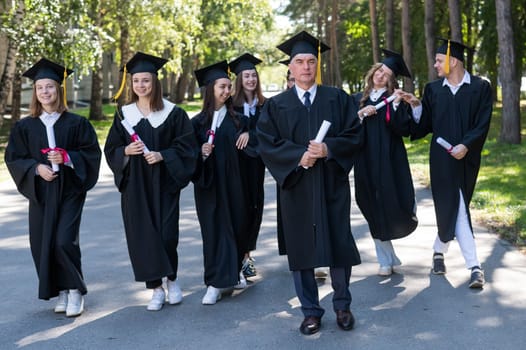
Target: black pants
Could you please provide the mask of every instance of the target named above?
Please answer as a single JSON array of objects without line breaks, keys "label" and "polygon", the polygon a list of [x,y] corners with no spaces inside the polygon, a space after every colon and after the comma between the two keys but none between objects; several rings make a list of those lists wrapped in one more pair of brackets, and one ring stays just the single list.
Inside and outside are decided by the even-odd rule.
[{"label": "black pants", "polygon": [[[158,279],[156,280],[150,281],[146,281],[146,288],[150,289],[154,289],[161,286],[162,284],[162,279]],[[170,275],[166,277],[171,281],[173,281],[176,279],[175,275]]]}]

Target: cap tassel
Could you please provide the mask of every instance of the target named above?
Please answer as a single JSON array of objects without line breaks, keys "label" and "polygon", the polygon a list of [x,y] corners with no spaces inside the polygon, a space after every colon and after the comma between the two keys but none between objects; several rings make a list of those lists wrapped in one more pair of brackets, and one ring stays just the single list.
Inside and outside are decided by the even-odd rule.
[{"label": "cap tassel", "polygon": [[450,40],[448,40],[447,50],[446,53],[446,57],[444,69],[446,75],[448,75],[450,71]]},{"label": "cap tassel", "polygon": [[126,80],[127,70],[126,65],[124,65],[123,72],[123,76],[120,87],[116,94],[113,96],[113,100],[116,101],[121,95],[124,89]]},{"label": "cap tassel", "polygon": [[318,42],[318,50],[317,65],[316,84],[320,85],[322,84],[321,71],[321,45],[319,39]]},{"label": "cap tassel", "polygon": [[67,86],[66,79],[68,75],[66,67],[64,70],[63,77],[63,83],[62,81],[63,88],[63,92],[64,106],[68,107],[67,106],[67,89],[66,84]]}]

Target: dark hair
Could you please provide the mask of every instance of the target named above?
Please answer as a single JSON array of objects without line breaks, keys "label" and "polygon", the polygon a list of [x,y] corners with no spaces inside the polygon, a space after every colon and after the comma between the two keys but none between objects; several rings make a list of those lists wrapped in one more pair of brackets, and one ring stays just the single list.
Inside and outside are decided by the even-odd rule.
[{"label": "dark hair", "polygon": [[[151,73],[152,79],[152,89],[150,97],[150,108],[152,112],[159,111],[163,109],[164,105],[162,97],[162,89],[161,84],[158,78],[157,74]],[[139,97],[133,90],[133,75],[132,73],[131,85],[132,83],[131,93],[131,97],[130,102],[132,103],[138,101]]]},{"label": "dark hair", "polygon": [[[374,86],[373,77],[375,72],[383,66],[383,63],[375,63],[368,71],[365,76],[365,88],[362,97],[360,101],[360,108],[364,106]],[[387,83],[387,91],[390,96],[398,86],[396,78],[393,73]]]},{"label": "dark hair", "polygon": [[[57,92],[57,98],[53,105],[53,109],[60,114],[67,110],[67,106],[64,103],[64,96],[63,91],[59,83],[54,80],[52,80]],[[30,106],[30,113],[32,117],[39,117],[43,113],[44,109],[42,105],[38,100],[36,90],[36,80],[33,86],[33,91],[32,98]]]},{"label": "dark hair", "polygon": [[[242,85],[243,81],[243,77],[242,72],[236,77],[235,84],[235,88],[233,96],[233,105],[237,107],[243,107],[244,102],[248,102],[248,100]],[[263,95],[260,80],[259,73],[254,69],[256,73],[257,78],[257,82],[255,92],[255,94],[258,100],[258,106],[262,106],[265,100],[265,98]]]},{"label": "dark hair", "polygon": [[[199,122],[203,125],[211,125],[215,108],[215,104],[214,87],[217,79],[206,85],[202,91],[203,97],[203,107],[200,114],[199,118]],[[224,102],[228,113],[233,119],[236,127],[239,127],[239,120],[233,106],[233,100],[231,96]]]}]

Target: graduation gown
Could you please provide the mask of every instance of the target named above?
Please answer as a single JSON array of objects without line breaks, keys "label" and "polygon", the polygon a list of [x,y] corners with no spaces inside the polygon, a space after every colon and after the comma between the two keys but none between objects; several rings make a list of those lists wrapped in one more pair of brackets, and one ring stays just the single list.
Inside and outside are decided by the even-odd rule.
[{"label": "graduation gown", "polygon": [[[362,213],[367,220],[372,237],[384,241],[405,237],[416,229],[418,222],[416,215],[416,206],[414,189],[406,151],[402,137],[410,135],[411,116],[406,103],[400,103],[395,113],[391,103],[389,122],[386,117],[387,113],[386,106],[379,110],[377,114],[363,119],[364,146],[357,155],[354,169],[356,201]],[[367,99],[366,105],[374,105],[381,101],[381,97],[376,103]],[[362,97],[362,93],[355,95],[355,101],[359,102]],[[382,97],[388,97],[386,91]]]},{"label": "graduation gown", "polygon": [[201,113],[192,118],[192,122],[199,147],[198,166],[193,180],[195,201],[203,242],[204,272],[204,285],[220,288],[232,287],[238,283],[241,266],[247,245],[247,200],[245,191],[246,186],[241,168],[241,155],[244,151],[238,150],[235,143],[241,133],[248,130],[246,117],[238,114],[239,126],[234,122],[234,118],[227,112],[220,126],[216,129],[214,141],[214,148],[210,156],[203,160],[200,148],[208,139],[207,132],[210,128],[210,123],[202,123],[203,114]]},{"label": "graduation gown", "polygon": [[79,231],[82,211],[87,191],[97,183],[101,154],[95,131],[87,119],[73,113],[63,112],[53,127],[57,146],[66,150],[73,166],[60,165],[57,179],[49,182],[36,175],[36,169],[39,164],[50,164],[41,150],[48,148],[46,127],[39,118],[27,117],[20,120],[12,128],[5,154],[6,165],[20,193],[29,199],[29,231],[31,251],[39,279],[38,295],[40,299],[49,299],[58,295],[60,290],[77,289],[83,294],[87,293],[81,269],[81,253],[79,245]]},{"label": "graduation gown", "polygon": [[[352,157],[362,144],[361,126],[357,116],[357,107],[352,98],[342,90],[324,86],[318,86],[316,96],[309,111],[299,99],[295,89],[290,89],[273,97],[266,102],[257,125],[260,154],[266,166],[276,180],[280,188],[280,203],[283,232],[290,270],[299,270],[325,266],[338,267],[349,267],[360,263],[360,257],[350,228],[350,189],[348,176],[353,164]],[[314,139],[324,118],[332,123],[324,140],[328,147],[329,155],[327,159],[319,159],[312,168],[306,169],[298,165],[310,141]]]},{"label": "graduation gown", "polygon": [[148,118],[143,118],[135,104],[124,106],[120,113],[125,119],[129,119],[136,132],[151,151],[156,151],[162,153],[163,161],[152,165],[148,164],[142,155],[124,156],[124,149],[131,141],[130,136],[121,124],[120,116],[116,114],[105,145],[106,160],[114,174],[115,185],[121,193],[121,207],[129,254],[136,281],[154,281],[167,276],[177,276],[178,262],[177,248],[179,237],[179,203],[180,191],[189,183],[196,164],[196,144],[190,120],[184,110],[165,100],[164,109],[157,114],[169,113],[159,126],[151,114]]},{"label": "graduation gown", "polygon": [[[471,83],[462,85],[454,96],[448,86],[443,86],[443,79],[436,80],[425,86],[422,102],[423,111],[420,122],[415,124],[412,133],[412,139],[417,139],[423,137],[429,133],[433,133],[429,156],[431,185],[437,221],[438,233],[441,241],[445,242],[455,239],[455,227],[460,197],[459,190],[462,192],[471,228],[471,220],[469,206],[474,190],[481,160],[481,153],[489,128],[493,101],[490,84],[486,81],[476,76],[471,75]],[[466,156],[458,161],[436,142],[437,137],[442,137],[452,145],[464,144],[468,149]]]},{"label": "graduation gown", "polygon": [[[256,249],[256,245],[262,220],[264,204],[264,188],[265,166],[258,153],[249,155],[244,152],[240,153],[241,159],[241,171],[246,183],[247,205],[247,247],[246,252],[252,251]],[[262,106],[257,106],[255,114],[248,117],[248,123],[249,141],[252,147],[257,150],[258,145],[256,131],[256,126],[261,110]],[[243,107],[237,107],[236,111],[243,114]]]}]

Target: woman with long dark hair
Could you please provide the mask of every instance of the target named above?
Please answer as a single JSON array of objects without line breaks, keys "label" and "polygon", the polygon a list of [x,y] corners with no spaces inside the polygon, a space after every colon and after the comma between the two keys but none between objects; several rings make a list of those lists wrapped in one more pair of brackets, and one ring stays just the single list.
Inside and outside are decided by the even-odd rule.
[{"label": "woman with long dark hair", "polygon": [[194,72],[200,87],[205,87],[202,111],[192,119],[195,135],[200,146],[197,169],[193,180],[196,207],[203,241],[204,269],[204,282],[208,289],[201,302],[205,305],[215,304],[221,297],[221,289],[230,287],[241,288],[246,287],[246,281],[241,270],[243,257],[246,251],[246,231],[247,227],[246,214],[247,202],[241,164],[241,152],[250,152],[247,147],[249,136],[246,116],[235,113],[231,97],[232,83],[228,75],[228,65],[225,60]]}]

